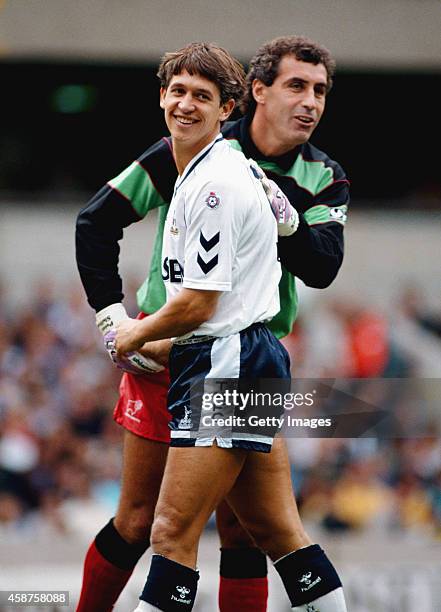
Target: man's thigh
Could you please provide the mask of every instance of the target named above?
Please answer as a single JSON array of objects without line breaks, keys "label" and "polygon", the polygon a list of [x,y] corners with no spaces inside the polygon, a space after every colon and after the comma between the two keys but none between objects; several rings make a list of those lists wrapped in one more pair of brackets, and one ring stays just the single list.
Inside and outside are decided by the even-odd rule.
[{"label": "man's thigh", "polygon": [[282,438],[275,438],[271,453],[250,453],[241,472],[226,499],[244,527],[256,540],[258,545],[262,548],[262,542],[267,542],[268,538],[275,538],[276,533],[280,539],[286,538],[294,548],[307,545],[311,542],[304,531],[298,512],[291,481],[290,465],[285,443]]},{"label": "man's thigh", "polygon": [[180,447],[170,448],[165,471],[155,515],[158,519],[163,518],[170,521],[176,521],[177,528],[180,532],[191,531],[196,537],[202,530],[211,514],[232,487],[245,461],[247,452],[240,449],[223,449],[216,445],[208,447]]},{"label": "man's thigh", "polygon": [[274,441],[273,447],[270,453],[249,453],[241,473],[236,482],[234,488],[228,496],[235,499],[237,496],[244,497],[249,493],[253,491],[253,496],[257,497],[264,506],[272,502],[263,494],[270,488],[274,490],[276,487],[281,489],[278,498],[287,501],[293,501],[294,497],[291,480],[290,465],[285,442],[282,438],[276,437]]}]

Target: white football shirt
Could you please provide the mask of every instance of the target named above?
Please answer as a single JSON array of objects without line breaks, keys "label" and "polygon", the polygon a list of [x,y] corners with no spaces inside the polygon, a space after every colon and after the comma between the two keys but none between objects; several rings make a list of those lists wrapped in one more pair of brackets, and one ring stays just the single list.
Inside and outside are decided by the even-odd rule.
[{"label": "white football shirt", "polygon": [[214,316],[188,335],[210,335],[222,337],[237,333],[254,323],[270,320],[280,310],[278,286],[282,271],[277,257],[277,231],[276,222],[261,183],[244,155],[235,150],[220,135],[194,157],[177,180],[164,228],[162,256],[163,275],[168,300],[184,288],[222,291]]}]

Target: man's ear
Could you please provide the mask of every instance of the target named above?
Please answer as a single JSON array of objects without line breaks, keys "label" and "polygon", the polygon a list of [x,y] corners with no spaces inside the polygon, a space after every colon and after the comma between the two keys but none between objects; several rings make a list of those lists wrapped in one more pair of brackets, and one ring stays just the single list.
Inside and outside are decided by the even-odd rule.
[{"label": "man's ear", "polygon": [[252,83],[252,93],[255,101],[259,104],[265,104],[266,96],[266,91],[267,87],[262,81],[258,79],[254,79]]},{"label": "man's ear", "polygon": [[221,122],[226,121],[231,114],[235,106],[235,102],[234,99],[231,99],[221,105],[220,120]]},{"label": "man's ear", "polygon": [[160,106],[163,110],[165,106],[164,104],[164,100],[166,93],[166,88],[161,87],[160,90]]}]

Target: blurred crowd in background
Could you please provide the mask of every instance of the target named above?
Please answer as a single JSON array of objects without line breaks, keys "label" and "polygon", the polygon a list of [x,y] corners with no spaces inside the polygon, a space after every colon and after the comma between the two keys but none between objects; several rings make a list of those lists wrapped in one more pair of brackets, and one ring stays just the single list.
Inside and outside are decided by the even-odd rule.
[{"label": "blurred crowd in background", "polygon": [[[29,300],[26,306],[8,307],[4,293],[0,295],[0,537],[26,538],[36,526],[61,533],[82,527],[93,512],[103,513],[103,521],[114,512],[118,497],[123,431],[111,420],[121,373],[110,363],[95,325],[94,313],[87,304],[82,290],[78,285],[65,290],[42,279],[29,289]],[[363,532],[368,530],[424,533],[434,539],[441,539],[441,433],[437,424],[429,421],[425,432],[413,439],[347,438],[343,439],[291,438],[287,440],[292,464],[293,480],[303,518],[330,532]],[[357,303],[356,299],[340,301],[322,297],[314,304],[303,308],[293,333],[284,341],[292,357],[294,375],[305,378],[441,377],[437,370],[441,365],[441,311],[430,311],[418,286],[404,286],[389,313]],[[136,304],[126,300],[126,306],[131,315],[136,315]],[[126,295],[134,295],[135,280],[126,285]]]}]

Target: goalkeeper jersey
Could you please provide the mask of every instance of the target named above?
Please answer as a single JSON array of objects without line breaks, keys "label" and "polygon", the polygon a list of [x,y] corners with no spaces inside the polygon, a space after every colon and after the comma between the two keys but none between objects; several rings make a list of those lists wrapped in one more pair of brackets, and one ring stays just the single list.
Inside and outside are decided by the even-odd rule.
[{"label": "goalkeeper jersey", "polygon": [[[349,183],[341,166],[308,142],[279,157],[266,157],[254,146],[249,133],[250,115],[236,121],[227,123],[222,128],[223,134],[233,148],[243,151],[247,158],[254,158],[270,177],[278,183],[299,213],[299,229],[290,237],[279,238],[278,251],[282,269],[282,277],[279,285],[280,311],[268,325],[278,338],[283,337],[290,332],[297,313],[297,297],[294,277],[298,277],[308,286],[322,288],[328,286],[336,276],[343,259],[343,229],[346,222],[349,199]],[[101,188],[78,215],[76,234],[76,253],[78,269],[90,304],[96,311],[123,299],[122,282],[118,270],[119,244],[125,227],[144,218],[149,211],[158,209],[158,227],[147,278],[138,291],[138,303],[141,310],[152,314],[164,304],[166,295],[162,274],[161,258],[163,229],[175,182],[178,175],[169,138],[163,138],[148,149],[124,171]]]}]

